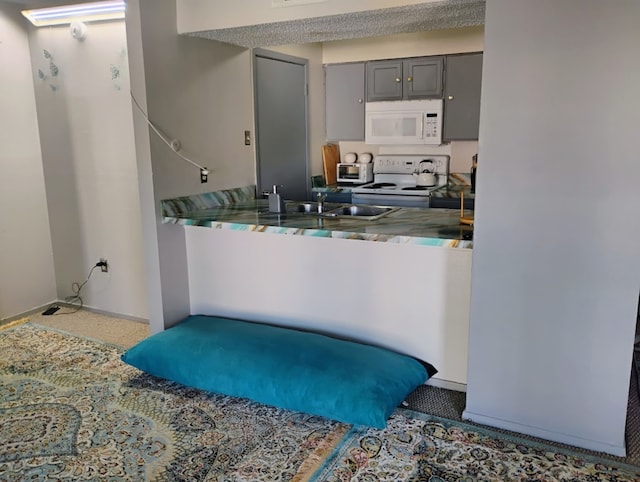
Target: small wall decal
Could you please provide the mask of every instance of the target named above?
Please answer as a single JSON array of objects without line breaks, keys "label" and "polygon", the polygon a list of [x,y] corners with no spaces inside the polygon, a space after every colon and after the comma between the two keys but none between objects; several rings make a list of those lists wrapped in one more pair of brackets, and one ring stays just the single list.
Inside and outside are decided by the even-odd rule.
[{"label": "small wall decal", "polygon": [[60,73],[59,67],[54,63],[53,59],[53,55],[47,50],[43,48],[43,55],[44,59],[48,61],[48,74],[42,69],[38,69],[38,78],[42,81],[47,83],[52,91],[54,92],[58,90],[58,86],[56,80]]},{"label": "small wall decal", "polygon": [[123,86],[123,81],[126,81],[126,79],[122,77],[127,75],[128,60],[127,55],[127,50],[123,46],[117,55],[118,59],[115,63],[111,63],[109,67],[111,78],[113,85],[116,90],[121,90]]},{"label": "small wall decal", "polygon": [[118,80],[120,77],[120,69],[112,64],[110,65],[111,75],[112,80]]}]

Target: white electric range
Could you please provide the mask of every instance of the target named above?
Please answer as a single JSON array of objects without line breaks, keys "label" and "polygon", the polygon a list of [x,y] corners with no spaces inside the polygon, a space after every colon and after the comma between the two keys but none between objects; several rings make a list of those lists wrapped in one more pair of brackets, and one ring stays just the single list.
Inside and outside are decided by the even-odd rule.
[{"label": "white electric range", "polygon": [[[450,155],[438,155],[392,154],[375,156],[373,160],[373,182],[352,188],[352,203],[357,204],[380,205],[415,207],[430,207],[430,192],[446,185],[448,181]],[[435,184],[428,186],[417,185],[418,174],[425,172],[433,173]]]}]

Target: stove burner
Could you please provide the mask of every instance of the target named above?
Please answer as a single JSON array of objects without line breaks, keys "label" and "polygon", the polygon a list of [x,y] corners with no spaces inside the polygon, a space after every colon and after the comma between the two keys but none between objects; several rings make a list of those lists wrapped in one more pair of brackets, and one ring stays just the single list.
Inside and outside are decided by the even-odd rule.
[{"label": "stove burner", "polygon": [[383,182],[379,183],[375,183],[371,185],[365,186],[363,186],[364,188],[369,189],[393,189],[397,186],[393,183]]},{"label": "stove burner", "polygon": [[402,190],[415,191],[422,191],[427,190],[430,188],[427,186],[410,186],[402,188]]}]

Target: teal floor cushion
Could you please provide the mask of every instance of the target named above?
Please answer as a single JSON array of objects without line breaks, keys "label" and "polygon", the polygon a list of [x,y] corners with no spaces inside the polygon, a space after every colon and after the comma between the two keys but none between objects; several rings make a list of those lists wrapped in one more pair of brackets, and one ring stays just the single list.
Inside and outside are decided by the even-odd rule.
[{"label": "teal floor cushion", "polygon": [[436,371],[430,365],[386,349],[293,329],[218,317],[193,315],[171,328],[147,338],[122,354],[123,361],[147,373],[192,387],[233,396],[242,397],[283,408],[322,416],[347,423],[383,428],[389,416],[411,391],[428,379]]}]

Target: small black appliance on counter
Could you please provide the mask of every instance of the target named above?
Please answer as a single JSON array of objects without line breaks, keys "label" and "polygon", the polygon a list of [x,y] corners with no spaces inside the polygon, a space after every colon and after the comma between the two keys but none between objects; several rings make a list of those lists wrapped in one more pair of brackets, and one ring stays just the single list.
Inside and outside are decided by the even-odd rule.
[{"label": "small black appliance on counter", "polygon": [[471,182],[471,193],[475,193],[476,180],[477,162],[477,153],[473,156],[472,160],[472,164],[470,176]]}]

